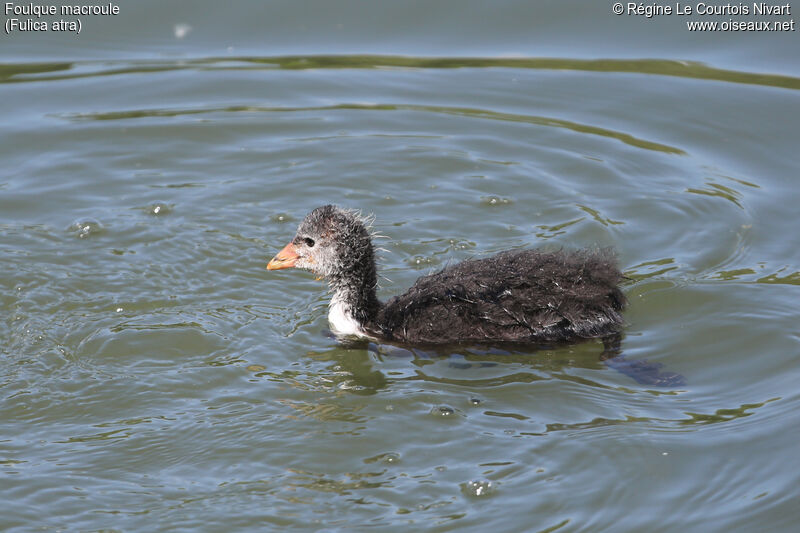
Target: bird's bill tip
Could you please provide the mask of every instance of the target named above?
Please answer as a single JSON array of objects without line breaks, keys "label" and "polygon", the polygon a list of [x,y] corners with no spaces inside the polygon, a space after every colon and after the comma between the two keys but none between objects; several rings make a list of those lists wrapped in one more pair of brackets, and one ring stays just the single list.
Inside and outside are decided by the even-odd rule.
[{"label": "bird's bill tip", "polygon": [[290,242],[268,263],[266,269],[269,270],[276,270],[294,267],[297,260],[298,260],[299,256],[293,243]]}]

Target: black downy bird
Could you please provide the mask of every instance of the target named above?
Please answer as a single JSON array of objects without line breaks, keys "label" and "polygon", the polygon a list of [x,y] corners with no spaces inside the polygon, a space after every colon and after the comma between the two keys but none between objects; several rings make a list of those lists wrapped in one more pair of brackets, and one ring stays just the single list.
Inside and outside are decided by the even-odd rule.
[{"label": "black downy bird", "polygon": [[313,210],[301,223],[294,238],[267,265],[268,270],[296,267],[310,271],[328,282],[332,295],[328,316],[331,329],[338,337],[357,337],[408,345],[479,344],[547,344],[609,337],[619,333],[624,323],[621,314],[627,300],[617,285],[623,277],[610,250],[549,251],[531,250],[506,251],[484,259],[467,260],[418,279],[408,291],[383,303],[376,296],[377,278],[374,248],[367,224],[355,212],[327,205]]}]

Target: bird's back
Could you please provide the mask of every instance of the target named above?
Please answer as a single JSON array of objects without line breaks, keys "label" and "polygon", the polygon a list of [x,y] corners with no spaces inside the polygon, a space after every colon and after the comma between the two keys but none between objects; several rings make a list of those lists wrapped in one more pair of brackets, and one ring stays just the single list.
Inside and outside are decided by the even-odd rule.
[{"label": "bird's back", "polygon": [[623,323],[620,313],[625,304],[625,297],[617,286],[622,277],[611,249],[597,250],[563,251],[548,252],[536,250],[509,251],[484,259],[465,261],[419,279],[405,294],[392,298],[380,311],[373,327],[387,340],[407,343],[430,344],[477,342],[540,342],[568,341],[605,336],[619,331]]}]

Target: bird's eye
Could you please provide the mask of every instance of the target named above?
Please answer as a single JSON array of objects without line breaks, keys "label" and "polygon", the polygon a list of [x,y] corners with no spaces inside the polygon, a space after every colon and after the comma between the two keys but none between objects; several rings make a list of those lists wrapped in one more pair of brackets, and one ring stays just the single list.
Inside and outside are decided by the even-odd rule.
[{"label": "bird's eye", "polygon": [[303,239],[304,242],[309,248],[314,246],[315,242],[314,240],[308,237],[307,237]]}]

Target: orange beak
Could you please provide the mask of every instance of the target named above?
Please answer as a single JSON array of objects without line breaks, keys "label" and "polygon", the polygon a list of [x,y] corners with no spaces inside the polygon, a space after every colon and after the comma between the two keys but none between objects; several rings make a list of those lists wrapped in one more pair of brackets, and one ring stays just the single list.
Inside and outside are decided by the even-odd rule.
[{"label": "orange beak", "polygon": [[267,264],[267,270],[275,270],[289,268],[294,266],[299,256],[293,243],[290,242]]}]

